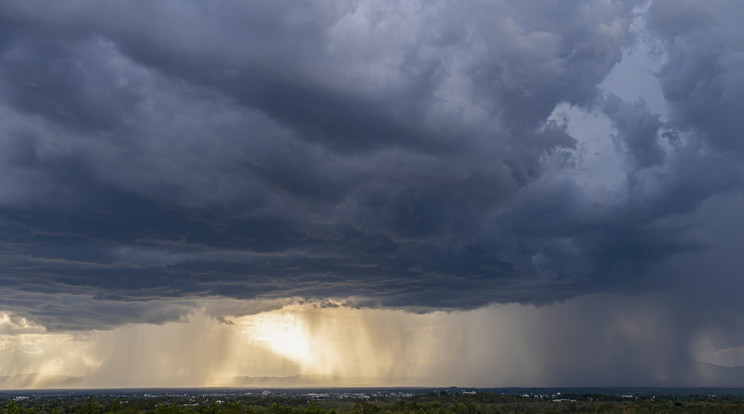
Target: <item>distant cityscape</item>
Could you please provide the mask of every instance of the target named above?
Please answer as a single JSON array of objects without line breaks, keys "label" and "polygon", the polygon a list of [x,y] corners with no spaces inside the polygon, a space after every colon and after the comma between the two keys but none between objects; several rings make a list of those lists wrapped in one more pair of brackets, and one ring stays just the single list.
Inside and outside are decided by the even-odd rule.
[{"label": "distant cityscape", "polygon": [[674,397],[685,398],[693,396],[703,396],[713,399],[720,397],[733,397],[744,398],[744,388],[717,388],[701,387],[697,388],[617,387],[525,388],[514,387],[504,388],[488,388],[429,387],[423,388],[276,388],[265,389],[207,388],[149,389],[114,389],[0,390],[0,400],[11,400],[20,401],[51,398],[60,399],[83,399],[92,396],[99,398],[132,398],[161,399],[178,398],[196,402],[202,399],[219,400],[220,398],[231,399],[240,397],[324,400],[367,400],[402,399],[428,395],[449,396],[462,395],[495,394],[542,400],[569,401],[566,395],[606,395],[628,400],[643,399],[652,400],[657,397]]}]

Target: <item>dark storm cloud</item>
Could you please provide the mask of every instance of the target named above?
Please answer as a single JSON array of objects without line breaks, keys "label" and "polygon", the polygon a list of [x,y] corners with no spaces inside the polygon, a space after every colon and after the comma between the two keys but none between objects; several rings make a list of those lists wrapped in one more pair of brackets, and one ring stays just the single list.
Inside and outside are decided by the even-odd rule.
[{"label": "dark storm cloud", "polygon": [[625,148],[628,155],[638,167],[643,168],[663,164],[665,156],[665,152],[659,141],[659,133],[662,126],[659,115],[651,113],[644,100],[634,103],[623,102],[617,95],[610,94],[604,99],[603,111],[613,123],[613,125],[618,132],[618,139]]},{"label": "dark storm cloud", "polygon": [[[635,39],[627,30],[639,2],[572,2],[548,1],[441,4],[247,2],[195,3],[55,3],[20,1],[3,3],[0,49],[0,225],[3,307],[59,329],[109,326],[130,321],[161,321],[181,318],[197,298],[355,298],[358,304],[424,308],[470,308],[493,302],[549,302],[598,291],[633,289],[643,282],[648,270],[670,258],[705,248],[688,215],[710,196],[739,187],[738,155],[724,152],[740,148],[740,61],[729,36],[739,30],[725,13],[710,5],[708,14],[688,13],[662,2],[651,5],[650,26],[668,44],[669,60],[658,75],[673,118],[667,125],[642,102],[626,102],[598,87]],[[579,147],[565,126],[548,118],[561,102],[604,113],[615,129],[615,139],[628,158],[622,196],[598,200],[585,191],[575,173]],[[89,298],[68,302],[53,297]]]},{"label": "dark storm cloud", "polygon": [[744,109],[744,76],[741,70],[744,60],[741,43],[744,38],[744,30],[739,23],[744,11],[744,5],[738,2],[690,2],[657,1],[651,5],[649,27],[656,32],[665,43],[668,59],[658,74],[664,96],[670,107],[672,123],[681,130],[689,131],[704,139],[706,143],[717,149],[735,151],[741,154],[744,148],[741,132],[744,128],[744,121],[740,115]]}]

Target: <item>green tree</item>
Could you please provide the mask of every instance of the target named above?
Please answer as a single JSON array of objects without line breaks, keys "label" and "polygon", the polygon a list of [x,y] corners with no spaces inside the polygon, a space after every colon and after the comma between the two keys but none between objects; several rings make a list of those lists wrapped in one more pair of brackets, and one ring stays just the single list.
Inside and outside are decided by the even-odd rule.
[{"label": "green tree", "polygon": [[212,400],[209,405],[203,405],[199,407],[199,412],[202,414],[215,414],[217,411],[217,407],[216,402]]},{"label": "green tree", "polygon": [[220,406],[218,413],[223,414],[246,414],[246,409],[243,405],[236,401],[230,401]]},{"label": "green tree", "polygon": [[81,408],[80,412],[83,414],[100,414],[101,408],[99,404],[93,400],[92,395],[89,395],[86,401]]},{"label": "green tree", "polygon": [[266,409],[267,414],[292,414],[293,409],[289,406],[282,405],[275,402],[270,405],[267,410]]},{"label": "green tree", "polygon": [[455,411],[456,414],[475,414],[476,412],[476,408],[475,404],[471,401],[465,401],[457,404]]},{"label": "green tree", "polygon": [[381,410],[378,406],[372,403],[365,401],[359,401],[355,406],[353,412],[359,414],[379,414]]},{"label": "green tree", "polygon": [[178,412],[177,408],[164,402],[159,404],[156,407],[155,413],[158,414],[175,414]]},{"label": "green tree", "polygon": [[6,406],[4,410],[4,414],[20,414],[20,409],[16,401],[10,401]]},{"label": "green tree", "polygon": [[121,411],[122,410],[122,406],[120,401],[118,398],[114,398],[111,403],[110,410],[111,413],[117,413]]}]

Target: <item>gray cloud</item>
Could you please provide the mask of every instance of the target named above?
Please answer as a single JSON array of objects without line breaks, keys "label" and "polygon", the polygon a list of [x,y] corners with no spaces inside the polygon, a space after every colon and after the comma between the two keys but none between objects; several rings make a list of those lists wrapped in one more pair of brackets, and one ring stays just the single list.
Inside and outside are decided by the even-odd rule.
[{"label": "gray cloud", "polygon": [[638,167],[643,168],[664,164],[665,152],[658,140],[662,123],[658,114],[652,114],[643,100],[632,104],[623,101],[615,95],[609,95],[604,99],[603,111],[612,121],[614,126],[618,132],[618,138],[628,155]]},{"label": "gray cloud", "polygon": [[[55,329],[101,328],[131,321],[158,322],[183,318],[198,298],[354,298],[359,305],[404,307],[409,309],[472,308],[495,302],[547,303],[593,292],[642,290],[662,278],[655,270],[676,257],[703,252],[709,244],[697,231],[694,213],[706,200],[740,187],[740,53],[736,47],[738,5],[654,2],[648,12],[648,26],[669,58],[657,75],[671,114],[667,121],[640,102],[626,102],[600,85],[637,38],[629,28],[642,2],[498,2],[467,5],[410,4],[409,8],[380,3],[201,3],[115,5],[88,1],[72,5],[13,0],[0,6],[3,31],[0,43],[0,181],[1,305]],[[579,141],[550,116],[559,103],[606,115],[626,161],[621,195],[598,200],[581,185]]]},{"label": "gray cloud", "polygon": [[656,1],[650,9],[650,28],[662,38],[667,56],[667,61],[658,74],[664,96],[670,108],[672,122],[676,128],[693,133],[718,150],[742,152],[741,132],[743,124],[740,114],[744,100],[742,94],[744,77],[741,73],[741,40],[744,36],[744,31],[738,23],[744,10],[741,4],[734,2],[689,2]]}]

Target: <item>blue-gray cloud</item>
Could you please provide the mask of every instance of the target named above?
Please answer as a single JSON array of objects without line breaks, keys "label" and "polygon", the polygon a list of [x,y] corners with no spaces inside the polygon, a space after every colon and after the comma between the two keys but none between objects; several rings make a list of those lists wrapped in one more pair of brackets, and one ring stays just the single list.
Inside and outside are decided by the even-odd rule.
[{"label": "blue-gray cloud", "polygon": [[[628,28],[643,2],[570,2],[534,0],[483,4],[411,4],[409,8],[379,2],[152,3],[118,4],[11,1],[0,6],[0,189],[1,305],[55,328],[72,329],[181,318],[193,299],[208,297],[257,298],[357,298],[360,304],[420,308],[472,308],[496,301],[546,303],[592,292],[643,289],[658,266],[675,257],[705,250],[708,243],[697,234],[693,214],[705,200],[740,187],[742,64],[738,6],[725,2],[695,3],[652,2],[647,14],[649,33],[663,47],[668,59],[657,75],[671,115],[665,121],[642,101],[626,102],[599,86],[637,39]],[[615,131],[609,134],[625,157],[621,196],[599,200],[587,194],[576,168],[581,150],[565,125],[549,118],[559,103],[606,115]],[[57,295],[92,298],[84,304],[62,302],[44,306]],[[96,310],[79,313],[77,305]]]}]

